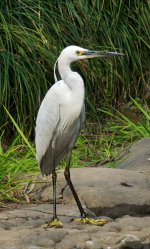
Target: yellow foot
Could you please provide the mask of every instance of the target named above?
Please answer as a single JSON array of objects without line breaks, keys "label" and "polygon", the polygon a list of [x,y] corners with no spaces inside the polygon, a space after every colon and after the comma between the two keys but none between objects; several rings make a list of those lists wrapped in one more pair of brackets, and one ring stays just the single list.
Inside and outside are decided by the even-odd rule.
[{"label": "yellow foot", "polygon": [[79,218],[73,219],[73,221],[78,222],[85,224],[90,224],[98,226],[102,226],[105,225],[105,224],[110,222],[111,220],[112,219],[102,218],[104,217],[96,219],[88,218]]},{"label": "yellow foot", "polygon": [[57,219],[54,219],[48,223],[41,226],[44,228],[52,228],[50,227],[57,228],[62,228],[63,226],[63,224],[58,220],[60,219],[55,218]]}]

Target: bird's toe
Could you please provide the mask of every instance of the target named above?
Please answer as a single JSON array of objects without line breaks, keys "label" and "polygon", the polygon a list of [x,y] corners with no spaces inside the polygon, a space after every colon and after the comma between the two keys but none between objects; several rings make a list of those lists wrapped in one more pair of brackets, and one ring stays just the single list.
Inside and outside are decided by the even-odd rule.
[{"label": "bird's toe", "polygon": [[84,224],[89,224],[98,226],[102,226],[112,221],[109,217],[103,217],[93,218],[95,219],[91,218],[89,218],[85,217],[87,218],[77,218],[73,219],[74,222],[78,222]]},{"label": "bird's toe", "polygon": [[62,222],[57,218],[55,219],[54,219],[48,223],[47,223],[41,226],[44,228],[62,228],[63,226]]}]

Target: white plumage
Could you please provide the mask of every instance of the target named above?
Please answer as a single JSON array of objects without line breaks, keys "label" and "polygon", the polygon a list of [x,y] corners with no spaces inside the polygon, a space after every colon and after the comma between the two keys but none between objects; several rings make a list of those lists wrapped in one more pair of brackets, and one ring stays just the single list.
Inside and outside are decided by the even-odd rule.
[{"label": "white plumage", "polygon": [[[57,126],[57,134],[63,134],[63,131],[67,129],[67,128],[75,119],[79,117],[83,105],[84,97],[84,91],[83,82],[80,76],[79,76],[78,84],[74,82],[73,76],[68,77],[66,81],[71,80],[72,84],[74,84],[74,91],[62,80],[57,82],[50,88],[42,102],[37,116],[35,133],[36,132],[35,140],[36,146],[36,157],[39,163],[46,151],[53,137],[54,132]],[[55,150],[55,141],[53,141],[53,147]],[[77,74],[76,72],[72,74]],[[78,94],[78,89],[80,90]],[[58,123],[59,122],[59,126]]]},{"label": "white plumage", "polygon": [[[61,53],[57,60],[58,64],[58,69],[61,79],[62,80],[58,81],[50,88],[42,102],[37,116],[35,133],[36,132],[35,142],[36,146],[36,157],[40,165],[47,165],[43,167],[42,173],[49,174],[53,170],[53,166],[56,167],[59,162],[64,156],[67,151],[67,147],[73,146],[78,136],[83,124],[84,116],[84,83],[82,78],[77,72],[73,72],[70,67],[70,64],[75,61],[88,58],[123,55],[121,53],[111,52],[96,51],[92,51],[76,46],[69,46],[64,49]],[[55,81],[57,78],[54,70]],[[52,159],[48,161],[48,157],[51,157]],[[49,170],[45,170],[44,168],[48,168],[49,166]]]},{"label": "white plumage", "polygon": [[[78,59],[78,56],[75,52],[81,47],[74,46],[70,46],[63,50],[58,59],[58,69],[62,80],[58,81],[50,88],[42,102],[42,103],[38,112],[35,131],[36,157],[40,165],[40,163],[50,145],[50,143],[55,155],[56,138],[59,144],[58,138],[63,136],[68,130],[70,136],[74,136],[74,130],[72,135],[70,132],[72,131],[68,128],[72,126],[73,122],[79,118],[84,102],[84,85],[83,81],[81,77],[78,73],[72,71],[70,67],[70,63]],[[62,149],[62,158],[60,155],[60,160],[64,157],[63,147]],[[68,144],[68,148],[71,141],[69,139]],[[53,168],[51,165],[47,166]],[[52,156],[50,152],[50,158]],[[55,135],[57,131],[57,136]],[[51,173],[51,170],[48,171]],[[70,56],[67,55],[70,54]]]},{"label": "white plumage", "polygon": [[[36,146],[36,157],[40,166],[42,174],[48,175],[52,173],[53,189],[53,198],[54,202],[53,207],[53,218],[48,226],[62,227],[62,223],[58,220],[56,212],[56,181],[57,175],[55,169],[61,160],[67,155],[66,162],[66,166],[64,174],[67,182],[72,192],[81,214],[81,218],[87,222],[86,214],[70,179],[70,171],[69,169],[70,165],[71,153],[82,127],[83,127],[85,114],[84,101],[84,82],[79,74],[71,70],[70,65],[73,61],[89,58],[100,57],[104,57],[122,55],[122,53],[97,51],[92,51],[76,46],[69,46],[62,51],[55,64],[54,69],[54,75],[56,83],[50,88],[42,102],[37,117],[35,130],[36,134],[35,140]],[[55,70],[55,68],[58,61],[58,71],[62,80],[57,81]]]}]

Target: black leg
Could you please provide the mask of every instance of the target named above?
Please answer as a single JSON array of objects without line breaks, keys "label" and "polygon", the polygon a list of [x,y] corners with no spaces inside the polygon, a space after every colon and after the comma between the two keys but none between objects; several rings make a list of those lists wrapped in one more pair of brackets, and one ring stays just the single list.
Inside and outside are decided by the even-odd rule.
[{"label": "black leg", "polygon": [[56,185],[57,175],[55,169],[54,169],[52,173],[52,177],[53,187],[53,220],[57,219],[56,208]]},{"label": "black leg", "polygon": [[67,155],[66,163],[66,167],[64,172],[65,178],[71,190],[73,195],[78,207],[81,214],[81,218],[86,218],[86,214],[84,210],[77,194],[71,181],[70,176],[70,163],[72,150],[70,149]]},{"label": "black leg", "polygon": [[64,171],[65,178],[71,190],[78,207],[81,215],[81,218],[79,219],[74,219],[75,222],[79,222],[85,224],[89,224],[101,226],[111,221],[109,220],[111,219],[107,219],[103,217],[99,219],[96,219],[88,218],[86,213],[83,208],[78,196],[71,181],[70,176],[70,162],[72,150],[71,149],[68,151],[67,158],[65,172]]},{"label": "black leg", "polygon": [[51,221],[47,224],[42,227],[46,228],[51,227],[59,228],[63,227],[63,225],[59,220],[57,217],[56,208],[56,185],[57,175],[55,169],[52,171],[52,175],[53,191],[53,217]]}]

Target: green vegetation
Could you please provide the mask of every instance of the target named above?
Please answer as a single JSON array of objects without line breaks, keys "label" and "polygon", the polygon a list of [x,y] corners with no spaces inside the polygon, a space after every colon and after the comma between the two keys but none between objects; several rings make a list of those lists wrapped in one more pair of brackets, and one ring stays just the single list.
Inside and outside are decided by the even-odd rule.
[{"label": "green vegetation", "polygon": [[[103,108],[109,105],[113,106],[128,101],[130,95],[134,98],[145,96],[145,89],[149,83],[149,67],[150,63],[149,50],[150,28],[149,30],[150,18],[150,8],[148,0],[140,1],[136,0],[130,1],[103,1],[99,0],[87,1],[65,1],[61,0],[57,1],[48,0],[48,1],[41,0],[35,1],[31,0],[21,1],[16,0],[12,1],[5,0],[0,2],[0,21],[1,25],[0,34],[0,59],[1,63],[0,86],[0,106],[2,104],[7,108],[22,130],[28,135],[33,131],[34,123],[37,111],[42,99],[50,85],[54,83],[53,74],[53,65],[61,49],[70,44],[74,44],[89,48],[112,50],[120,50],[128,54],[121,58],[102,60],[100,59],[88,61],[88,65],[84,62],[73,65],[84,77],[86,85],[86,104],[88,113],[96,120],[100,119],[98,108]],[[11,130],[13,133],[13,128],[4,109],[0,107],[1,119],[0,120],[0,127],[6,133]],[[7,124],[8,130],[4,124]]]},{"label": "green vegetation", "polygon": [[[17,201],[17,197],[16,193],[22,189],[24,189],[27,184],[33,180],[33,176],[38,173],[37,163],[35,160],[35,158],[32,153],[28,148],[28,147],[19,143],[20,140],[19,137],[13,141],[12,145],[8,148],[6,152],[2,152],[2,150],[1,149],[0,160],[0,201],[3,200],[12,200]],[[22,173],[27,173],[29,174],[22,178]],[[27,176],[30,175],[30,177]]]},{"label": "green vegetation", "polygon": [[[86,89],[86,99],[87,125],[79,139],[73,154],[72,163],[73,167],[94,165],[107,162],[109,167],[115,167],[117,161],[121,159],[121,154],[134,140],[150,135],[150,130],[149,126],[150,118],[149,108],[150,104],[149,86],[150,82],[149,74],[150,62],[149,52],[150,42],[150,5],[148,0],[116,1],[106,1],[97,0],[89,1],[37,0],[15,1],[2,0],[0,4],[0,60],[1,64],[0,83],[0,200],[7,199],[15,199],[14,191],[22,186],[22,182],[17,178],[17,172],[22,172],[30,174],[31,178],[23,181],[30,181],[34,175],[40,173],[35,160],[33,139],[36,114],[40,104],[46,92],[53,82],[53,67],[58,54],[65,46],[73,44],[88,48],[100,50],[123,51],[127,56],[111,59],[98,59],[80,62],[73,64],[74,68],[81,73],[85,81]],[[60,167],[64,167],[63,161]]]}]

